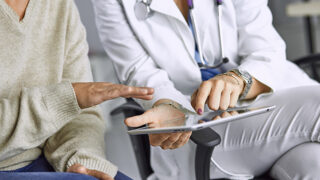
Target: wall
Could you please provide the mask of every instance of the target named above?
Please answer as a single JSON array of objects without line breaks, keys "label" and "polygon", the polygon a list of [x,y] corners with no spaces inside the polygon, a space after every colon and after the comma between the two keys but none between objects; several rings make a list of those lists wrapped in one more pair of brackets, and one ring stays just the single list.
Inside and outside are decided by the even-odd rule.
[{"label": "wall", "polygon": [[95,23],[93,7],[92,8],[91,0],[75,0],[76,3],[79,9],[81,18],[87,30],[88,41],[90,49],[90,53],[99,54],[104,53],[104,50],[100,42],[99,35],[98,37],[97,29]]}]

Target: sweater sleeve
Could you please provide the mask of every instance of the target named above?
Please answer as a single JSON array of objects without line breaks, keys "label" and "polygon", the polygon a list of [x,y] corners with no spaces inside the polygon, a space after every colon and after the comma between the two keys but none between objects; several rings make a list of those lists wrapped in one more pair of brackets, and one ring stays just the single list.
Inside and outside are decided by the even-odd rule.
[{"label": "sweater sleeve", "polygon": [[[105,159],[104,144],[104,137],[105,125],[98,107],[93,107],[82,111],[79,115],[72,120],[53,136],[49,138],[44,147],[45,156],[56,171],[65,171],[74,164],[81,164],[88,168],[104,172],[111,176],[115,176],[117,172],[117,167]],[[73,82],[85,82],[92,81],[92,73],[91,73],[89,60],[87,55],[88,51],[88,46],[86,40],[86,33],[80,19],[79,13],[73,0],[66,1],[68,13],[67,31],[66,38],[65,61],[63,75],[63,79]]]},{"label": "sweater sleeve", "polygon": [[77,103],[72,86],[69,82],[63,82],[51,86],[43,87],[25,88],[21,90],[20,96],[0,100],[0,127],[1,131],[0,140],[0,161],[12,157],[25,151],[25,149],[30,149],[38,147],[46,141],[46,139],[54,134],[66,124],[74,118],[80,113],[80,109]]}]

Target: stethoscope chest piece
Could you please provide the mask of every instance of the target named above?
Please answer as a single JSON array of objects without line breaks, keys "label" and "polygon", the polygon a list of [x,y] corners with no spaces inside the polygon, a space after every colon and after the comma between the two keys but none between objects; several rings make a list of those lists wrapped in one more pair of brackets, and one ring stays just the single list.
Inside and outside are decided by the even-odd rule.
[{"label": "stethoscope chest piece", "polygon": [[134,11],[136,16],[139,21],[140,19],[140,21],[148,19],[151,16],[152,12],[152,11],[150,7],[150,0],[140,0],[135,4]]}]

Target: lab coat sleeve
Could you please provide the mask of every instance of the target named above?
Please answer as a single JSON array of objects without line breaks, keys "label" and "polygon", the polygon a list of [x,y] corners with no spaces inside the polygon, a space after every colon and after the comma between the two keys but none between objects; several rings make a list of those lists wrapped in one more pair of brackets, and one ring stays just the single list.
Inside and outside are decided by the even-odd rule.
[{"label": "lab coat sleeve", "polygon": [[146,86],[155,88],[154,99],[149,101],[136,100],[146,109],[150,109],[154,103],[160,99],[170,99],[179,103],[189,110],[193,110],[188,99],[180,92],[175,88],[173,83],[169,78],[168,73],[157,66],[154,60],[150,57],[137,38],[131,27],[125,14],[123,7],[119,1],[115,0],[92,0],[96,15],[96,21],[101,41],[106,51],[108,58],[112,60],[118,77],[121,82],[133,86]]},{"label": "lab coat sleeve", "polygon": [[[272,15],[270,10],[268,7],[268,0],[234,0],[234,6],[235,4],[238,32],[238,52],[241,60],[239,68],[247,71],[258,80],[268,86],[274,91],[281,90],[279,89],[293,87],[297,85],[308,84],[313,84],[309,77],[294,64],[286,60],[286,47],[284,42],[276,31],[272,24]],[[283,87],[284,81],[287,87]]]}]

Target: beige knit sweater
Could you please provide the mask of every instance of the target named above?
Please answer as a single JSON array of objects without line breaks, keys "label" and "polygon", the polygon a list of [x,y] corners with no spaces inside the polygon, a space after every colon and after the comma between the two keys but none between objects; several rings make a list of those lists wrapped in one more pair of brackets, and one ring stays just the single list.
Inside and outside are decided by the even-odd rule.
[{"label": "beige knit sweater", "polygon": [[29,164],[43,152],[50,163],[58,171],[64,171],[75,163],[79,163],[91,169],[102,171],[112,176],[116,174],[117,168],[104,158],[104,122],[97,108],[92,108],[81,111],[77,103],[73,89],[70,82],[92,81],[87,53],[88,49],[85,30],[80,20],[78,12],[73,0],[30,0],[23,20],[19,22],[19,18],[11,8],[6,4],[4,0],[0,0],[0,171],[17,169]]}]

